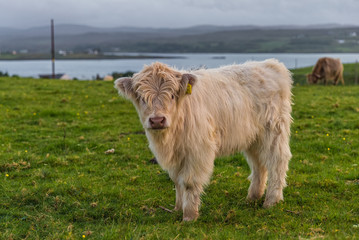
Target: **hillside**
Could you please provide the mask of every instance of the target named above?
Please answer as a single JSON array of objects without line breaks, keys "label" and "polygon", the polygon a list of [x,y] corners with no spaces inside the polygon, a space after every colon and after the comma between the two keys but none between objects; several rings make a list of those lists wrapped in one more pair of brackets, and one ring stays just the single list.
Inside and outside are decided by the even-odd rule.
[{"label": "hillside", "polygon": [[[109,51],[130,52],[155,52],[170,53],[207,52],[240,53],[259,52],[257,53],[272,52],[281,53],[287,52],[298,53],[347,52],[359,52],[359,26],[326,25],[306,26],[273,26],[269,27],[253,26],[236,26],[224,27],[208,25],[174,29],[164,28],[136,28],[130,27],[108,28],[102,28],[78,25],[57,25],[55,29],[55,42],[57,50],[83,52],[89,49],[97,49],[103,52]],[[18,29],[0,28],[0,49],[2,53],[25,50],[31,53],[48,53],[50,48],[50,27],[40,27],[20,30]]]}]

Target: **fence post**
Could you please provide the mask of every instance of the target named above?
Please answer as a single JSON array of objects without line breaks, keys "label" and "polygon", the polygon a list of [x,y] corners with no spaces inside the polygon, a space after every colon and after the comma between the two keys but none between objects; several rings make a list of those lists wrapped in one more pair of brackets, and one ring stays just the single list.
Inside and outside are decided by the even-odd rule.
[{"label": "fence post", "polygon": [[358,60],[356,60],[355,69],[355,85],[359,84],[358,83]]}]

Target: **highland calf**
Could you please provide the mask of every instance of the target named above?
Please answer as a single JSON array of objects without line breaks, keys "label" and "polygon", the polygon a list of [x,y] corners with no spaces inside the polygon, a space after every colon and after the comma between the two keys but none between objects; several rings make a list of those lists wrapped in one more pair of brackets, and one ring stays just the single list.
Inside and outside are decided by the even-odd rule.
[{"label": "highland calf", "polygon": [[283,64],[274,59],[270,59],[262,62],[250,62],[240,65],[231,65],[213,69],[202,69],[188,72],[171,68],[164,64],[158,62],[148,66],[131,78],[120,78],[114,83],[119,93],[132,101],[138,113],[149,142],[149,146],[161,167],[168,172],[175,185],[176,191],[176,199],[175,210],[183,210],[183,221],[196,220],[199,214],[200,198],[205,186],[209,183],[213,170],[215,157],[229,155],[239,151],[243,152],[251,169],[251,174],[249,178],[251,182],[247,198],[251,200],[257,200],[261,198],[267,185],[264,207],[271,207],[283,199],[283,189],[286,185],[286,174],[291,154],[289,145],[291,116],[291,93],[292,81],[290,73]]}]

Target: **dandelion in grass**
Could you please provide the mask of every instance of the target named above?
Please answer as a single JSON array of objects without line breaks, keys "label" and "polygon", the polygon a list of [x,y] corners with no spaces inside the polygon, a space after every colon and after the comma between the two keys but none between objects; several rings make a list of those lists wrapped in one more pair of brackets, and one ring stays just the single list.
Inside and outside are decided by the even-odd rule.
[{"label": "dandelion in grass", "polygon": [[26,153],[29,151],[25,150],[25,154]]},{"label": "dandelion in grass", "polygon": [[9,174],[5,174],[6,177],[9,177]]},{"label": "dandelion in grass", "polygon": [[328,151],[330,151],[330,148],[328,148]]},{"label": "dandelion in grass", "polygon": [[35,112],[32,114],[35,116],[38,114]]},{"label": "dandelion in grass", "polygon": [[314,117],[315,116],[311,116],[312,120]]},{"label": "dandelion in grass", "polygon": [[86,236],[84,235],[81,236],[84,238],[86,238]]},{"label": "dandelion in grass", "polygon": [[343,138],[344,142],[346,139],[347,138]]},{"label": "dandelion in grass", "polygon": [[329,136],[329,133],[327,133],[326,136]]},{"label": "dandelion in grass", "polygon": [[127,140],[130,141],[130,138],[128,136]]}]

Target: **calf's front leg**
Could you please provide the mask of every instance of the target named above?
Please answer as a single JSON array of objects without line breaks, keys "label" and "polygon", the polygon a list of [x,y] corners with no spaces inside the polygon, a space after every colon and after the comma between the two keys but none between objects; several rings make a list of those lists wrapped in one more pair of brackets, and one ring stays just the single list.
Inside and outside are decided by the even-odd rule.
[{"label": "calf's front leg", "polygon": [[[182,198],[183,220],[188,221],[196,220],[199,215],[199,209],[201,202],[200,198],[203,191],[204,186],[208,184],[213,171],[214,160],[214,156],[207,162],[202,162],[202,166],[197,166],[196,170],[192,169],[193,170],[183,171],[187,174],[180,176],[181,181],[179,181],[180,185],[180,189],[182,190]],[[198,160],[197,164],[200,162]]]},{"label": "calf's front leg", "polygon": [[183,203],[182,201],[183,207],[183,221],[190,221],[195,220],[197,219],[199,215],[200,197],[201,194],[203,190],[202,186],[195,185],[191,184],[185,184],[183,194]]},{"label": "calf's front leg", "polygon": [[182,210],[183,206],[182,201],[183,203],[183,197],[184,193],[183,188],[180,183],[175,183],[176,195],[176,201],[174,210],[177,211]]},{"label": "calf's front leg", "polygon": [[209,148],[207,151],[203,150],[200,154],[193,154],[192,156],[185,159],[182,166],[177,173],[173,178],[175,183],[176,189],[176,203],[175,210],[183,209],[183,221],[189,221],[196,220],[199,215],[199,209],[201,201],[200,197],[203,191],[204,186],[206,186],[209,182],[213,171],[215,155],[215,152],[210,150],[213,148]]}]

